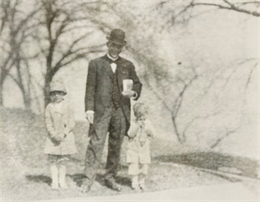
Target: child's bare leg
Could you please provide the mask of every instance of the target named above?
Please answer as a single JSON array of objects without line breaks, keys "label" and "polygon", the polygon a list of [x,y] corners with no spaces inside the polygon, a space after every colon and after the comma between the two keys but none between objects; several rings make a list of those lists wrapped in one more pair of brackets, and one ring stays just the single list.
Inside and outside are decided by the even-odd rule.
[{"label": "child's bare leg", "polygon": [[59,184],[62,189],[68,189],[68,187],[66,181],[66,163],[63,159],[63,161],[59,162]]},{"label": "child's bare leg", "polygon": [[148,164],[143,164],[141,170],[141,171],[139,175],[139,183],[140,187],[142,190],[146,190],[147,189],[146,186],[145,179],[148,172]]},{"label": "child's bare leg", "polygon": [[56,163],[52,163],[50,167],[52,180],[52,185],[51,183],[52,189],[59,189],[58,180],[58,167]]},{"label": "child's bare leg", "polygon": [[132,189],[137,190],[139,190],[140,189],[138,181],[138,175],[133,175],[132,178],[132,185],[131,183]]},{"label": "child's bare leg", "polygon": [[140,171],[139,170],[139,164],[137,163],[131,163],[130,165],[129,163],[128,174],[132,176],[131,182],[132,180],[131,185],[132,189],[137,190],[139,189],[138,175]]}]

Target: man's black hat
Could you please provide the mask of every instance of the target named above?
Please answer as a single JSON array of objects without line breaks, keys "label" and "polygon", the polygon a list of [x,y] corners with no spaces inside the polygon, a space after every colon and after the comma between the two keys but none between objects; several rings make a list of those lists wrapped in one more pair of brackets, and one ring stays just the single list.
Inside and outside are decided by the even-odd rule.
[{"label": "man's black hat", "polygon": [[111,35],[106,37],[107,39],[108,40],[113,43],[120,45],[126,45],[127,42],[125,40],[125,32],[120,29],[113,29],[110,34]]}]

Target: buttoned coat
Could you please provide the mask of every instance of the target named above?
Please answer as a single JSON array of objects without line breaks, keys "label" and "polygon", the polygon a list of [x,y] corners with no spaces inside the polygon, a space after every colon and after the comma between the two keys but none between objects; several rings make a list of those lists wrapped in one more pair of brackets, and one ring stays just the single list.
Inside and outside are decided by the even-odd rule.
[{"label": "buttoned coat", "polygon": [[[60,155],[64,155],[73,154],[77,152],[76,148],[74,135],[72,131],[75,125],[75,121],[74,117],[73,112],[69,107],[66,101],[61,101],[63,102],[62,106],[60,110],[58,110],[55,108],[53,103],[49,103],[46,108],[45,113],[45,119],[46,127],[48,132],[48,136],[46,137],[44,153],[49,154]],[[55,141],[54,139],[59,133],[63,133],[67,135],[66,136],[63,141],[59,142]]]},{"label": "buttoned coat", "polygon": [[[95,112],[94,118],[93,129],[95,126],[95,124],[99,122],[106,109],[112,106],[113,102],[112,100],[113,86],[113,80],[114,74],[109,63],[106,55],[99,58],[90,61],[88,69],[88,73],[86,85],[85,107],[85,111],[91,110]],[[123,90],[123,79],[133,79],[133,89],[131,89],[137,93],[136,101],[139,97],[141,92],[142,85],[136,73],[133,63],[121,57],[116,61],[117,67],[117,79],[119,90],[121,93]],[[131,110],[130,102],[130,98],[125,97],[120,93],[120,105],[123,110],[126,119],[128,124],[127,128],[129,128],[130,122],[130,114]]]}]

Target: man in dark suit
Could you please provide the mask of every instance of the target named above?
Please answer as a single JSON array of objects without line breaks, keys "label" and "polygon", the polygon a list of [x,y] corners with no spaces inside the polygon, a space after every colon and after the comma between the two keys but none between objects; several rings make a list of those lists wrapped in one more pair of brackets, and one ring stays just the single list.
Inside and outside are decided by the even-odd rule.
[{"label": "man in dark suit", "polygon": [[[120,191],[121,187],[116,183],[115,178],[119,168],[120,152],[124,136],[126,135],[130,125],[130,114],[131,108],[130,103],[130,99],[137,100],[140,96],[142,85],[136,73],[134,65],[129,61],[119,56],[123,48],[126,44],[124,31],[117,29],[113,29],[107,39],[108,53],[101,57],[90,61],[88,69],[88,73],[86,85],[85,104],[86,117],[90,123],[90,127],[89,131],[90,141],[86,152],[85,169],[86,178],[83,182],[81,189],[82,192],[88,192],[95,180],[96,175],[101,159],[106,138],[107,133],[109,133],[108,146],[108,154],[106,168],[106,173],[104,177],[106,185],[113,190]],[[133,81],[133,85],[132,90],[123,91],[123,79],[129,79]]]}]

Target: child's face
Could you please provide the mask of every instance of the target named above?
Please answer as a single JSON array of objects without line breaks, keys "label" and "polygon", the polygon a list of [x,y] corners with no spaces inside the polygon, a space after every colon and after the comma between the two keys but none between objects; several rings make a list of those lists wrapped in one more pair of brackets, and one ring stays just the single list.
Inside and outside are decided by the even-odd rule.
[{"label": "child's face", "polygon": [[142,115],[137,117],[137,120],[142,122],[146,120],[147,115],[145,114]]},{"label": "child's face", "polygon": [[50,93],[51,99],[53,103],[58,103],[62,101],[65,94],[64,92],[60,91],[54,91]]}]

